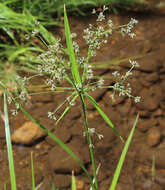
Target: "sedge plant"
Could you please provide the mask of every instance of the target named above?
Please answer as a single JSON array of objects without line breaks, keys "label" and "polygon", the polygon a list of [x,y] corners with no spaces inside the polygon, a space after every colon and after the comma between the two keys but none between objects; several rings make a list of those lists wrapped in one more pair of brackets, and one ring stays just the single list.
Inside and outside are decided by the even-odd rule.
[{"label": "sedge plant", "polygon": [[[105,19],[104,13],[108,8],[104,5],[102,11],[98,13],[98,17],[96,21],[96,25],[92,25],[90,24],[88,28],[84,30],[84,38],[88,46],[88,52],[86,57],[81,56],[78,44],[74,40],[76,34],[70,32],[70,29],[66,9],[64,6],[64,22],[66,41],[66,48],[60,43],[60,39],[56,41],[56,43],[49,45],[45,43],[48,50],[38,56],[38,60],[40,63],[38,66],[38,72],[40,76],[46,76],[45,84],[50,87],[51,91],[55,93],[58,88],[58,92],[65,92],[69,94],[65,101],[52,112],[48,112],[48,118],[55,120],[56,125],[76,103],[79,98],[83,114],[84,124],[84,135],[87,139],[92,167],[93,173],[93,179],[78,157],[58,138],[43,126],[36,121],[22,106],[19,100],[27,102],[30,95],[27,89],[20,92],[18,96],[14,96],[1,82],[0,85],[5,88],[5,93],[7,96],[8,103],[15,102],[16,108],[13,112],[14,116],[19,109],[43,130],[53,139],[78,162],[89,179],[92,190],[98,190],[99,186],[97,176],[99,166],[96,166],[94,152],[94,146],[91,135],[95,133],[100,140],[104,138],[102,134],[98,134],[95,128],[91,128],[88,124],[86,101],[88,100],[95,108],[108,125],[120,139],[123,143],[124,140],[114,125],[93,97],[89,93],[89,92],[105,88],[113,90],[113,94],[109,97],[114,99],[117,93],[121,96],[127,96],[133,99],[136,103],[140,101],[140,97],[134,97],[131,93],[131,89],[130,84],[126,81],[129,76],[132,75],[132,70],[140,65],[135,61],[129,60],[131,65],[129,70],[122,76],[118,71],[113,72],[112,74],[116,81],[114,85],[110,86],[104,85],[104,81],[101,77],[99,80],[94,80],[94,75],[90,61],[92,57],[96,56],[96,52],[100,49],[103,44],[107,43],[107,38],[116,31],[121,32],[122,36],[127,35],[133,39],[136,35],[132,30],[138,21],[132,18],[129,23],[121,26],[115,26],[111,20],[108,20],[107,25],[103,27],[102,23]],[[125,157],[127,151],[133,135],[138,118],[137,115],[134,125],[126,142],[110,187],[110,190],[115,189],[118,179]],[[65,105],[67,105],[63,112],[59,118],[56,117],[56,111]],[[58,87],[64,80],[68,82],[68,87]],[[72,189],[76,189],[75,180],[72,174]],[[29,83],[29,78],[24,77],[24,84]],[[97,15],[97,11],[93,9],[92,13]]]}]

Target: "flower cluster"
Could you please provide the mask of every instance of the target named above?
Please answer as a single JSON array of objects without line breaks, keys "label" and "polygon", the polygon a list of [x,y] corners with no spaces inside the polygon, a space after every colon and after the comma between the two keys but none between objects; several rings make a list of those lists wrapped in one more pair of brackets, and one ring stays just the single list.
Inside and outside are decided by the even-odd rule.
[{"label": "flower cluster", "polygon": [[133,38],[137,36],[136,35],[133,31],[132,33],[132,30],[134,26],[135,25],[139,22],[135,19],[131,18],[130,22],[125,26],[124,25],[121,29],[121,33],[124,35],[126,35],[126,33],[129,37]]},{"label": "flower cluster", "polygon": [[132,90],[129,83],[128,83],[125,85],[124,83],[127,78],[132,75],[132,71],[134,67],[139,67],[139,64],[135,61],[129,60],[129,62],[130,62],[132,66],[131,67],[125,74],[126,75],[121,75],[120,77],[120,73],[117,71],[113,72],[112,75],[117,79],[119,80],[113,85],[113,88],[114,92],[111,96],[111,98],[114,98],[114,94],[117,90],[119,92],[119,96],[128,96],[129,98],[133,98],[135,102],[135,103],[140,102],[140,97],[136,96],[138,97],[135,97],[131,94]]},{"label": "flower cluster", "polygon": [[38,61],[39,59],[40,65],[38,66],[38,70],[41,75],[47,74],[51,77],[44,82],[48,85],[52,87],[50,88],[53,90],[55,90],[55,83],[63,80],[66,72],[66,69],[69,64],[67,66],[66,61],[66,60],[64,56],[64,52],[62,50],[62,46],[59,39],[58,39],[56,43],[54,45],[50,45],[48,46],[48,50],[44,53],[43,53],[38,56]]},{"label": "flower cluster", "polygon": [[[95,128],[88,128],[88,131],[90,135],[94,135],[93,134],[97,135],[97,136],[99,139],[100,140],[104,138],[105,137],[101,134],[97,133]],[[83,136],[86,136],[86,132],[83,132]]]},{"label": "flower cluster", "polygon": [[84,34],[83,38],[84,38],[86,42],[89,47],[90,54],[89,57],[97,56],[96,55],[96,50],[99,50],[101,48],[102,44],[108,43],[106,42],[108,41],[104,38],[108,38],[109,34],[107,30],[105,33],[105,27],[101,26],[99,26],[95,27],[95,26],[91,24],[90,23],[88,28],[84,30]]},{"label": "flower cluster", "polygon": [[52,119],[56,121],[57,120],[54,114],[54,112],[48,112],[48,118]]}]

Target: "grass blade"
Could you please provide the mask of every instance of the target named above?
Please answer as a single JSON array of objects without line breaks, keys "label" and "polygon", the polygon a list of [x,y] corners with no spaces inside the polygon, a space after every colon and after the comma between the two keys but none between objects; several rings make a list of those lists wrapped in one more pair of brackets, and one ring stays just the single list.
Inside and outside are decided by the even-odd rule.
[{"label": "grass blade", "polygon": [[91,135],[89,132],[88,120],[87,119],[86,105],[84,99],[84,95],[82,94],[80,94],[80,98],[82,106],[83,113],[83,117],[85,128],[86,133],[89,147],[90,159],[91,159],[93,174],[94,178],[94,182],[93,180],[91,186],[92,186],[92,190],[93,190],[93,184],[95,184],[96,190],[98,190],[98,183],[96,171],[97,170],[96,167],[94,153],[93,149],[93,145]]},{"label": "grass blade", "polygon": [[68,106],[66,107],[64,111],[61,115],[56,122],[56,126],[58,123],[65,115],[69,110],[71,106],[71,104],[75,101],[78,96],[79,95],[75,95]]},{"label": "grass blade", "polygon": [[13,190],[17,190],[16,184],[16,180],[14,166],[13,156],[12,149],[11,139],[10,132],[9,121],[8,117],[7,104],[6,99],[6,95],[4,92],[4,111],[5,127],[6,138],[7,148],[8,153],[9,169],[10,174],[11,188]]},{"label": "grass blade", "polygon": [[97,110],[99,113],[110,127],[111,127],[116,135],[119,136],[120,139],[124,142],[123,138],[121,136],[111,121],[108,117],[99,106],[95,100],[88,94],[86,96],[88,99],[93,105]]},{"label": "grass blade", "polygon": [[[100,169],[101,165],[100,162],[96,170],[96,174],[97,176]],[[93,184],[95,184],[95,178],[93,178]],[[92,187],[90,187],[90,190],[92,190]]]},{"label": "grass blade", "polygon": [[120,158],[116,169],[114,175],[111,185],[109,189],[110,190],[115,190],[117,183],[120,173],[121,170],[125,159],[126,154],[128,150],[130,143],[132,139],[133,134],[138,121],[139,115],[137,115],[137,116],[134,123],[128,138],[127,137],[127,141],[126,142]]},{"label": "grass blade", "polygon": [[76,186],[76,181],[73,170],[72,172],[72,190],[76,190],[77,189]]},{"label": "grass blade", "polygon": [[68,20],[65,5],[64,8],[64,20],[65,32],[67,47],[70,60],[71,64],[71,69],[73,78],[75,83],[77,84],[81,84],[81,80],[80,75],[78,68],[78,66],[75,55],[72,42],[70,30],[69,24]]},{"label": "grass blade", "polygon": [[6,182],[4,185],[4,188],[2,189],[7,190],[6,186]]},{"label": "grass blade", "polygon": [[34,170],[33,157],[33,152],[31,152],[31,164],[32,178],[32,190],[35,190],[35,183]]}]

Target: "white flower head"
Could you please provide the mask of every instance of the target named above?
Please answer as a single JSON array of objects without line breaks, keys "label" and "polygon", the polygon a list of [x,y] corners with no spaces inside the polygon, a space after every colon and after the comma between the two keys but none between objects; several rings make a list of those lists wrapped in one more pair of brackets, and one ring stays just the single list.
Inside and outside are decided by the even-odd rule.
[{"label": "white flower head", "polygon": [[92,14],[96,14],[96,10],[94,8],[92,11]]}]

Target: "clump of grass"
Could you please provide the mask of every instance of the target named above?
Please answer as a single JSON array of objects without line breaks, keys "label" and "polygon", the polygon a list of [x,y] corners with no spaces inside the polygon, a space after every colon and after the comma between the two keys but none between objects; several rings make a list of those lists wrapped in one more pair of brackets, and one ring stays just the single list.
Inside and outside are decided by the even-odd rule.
[{"label": "clump of grass", "polygon": [[[82,57],[78,45],[74,39],[77,34],[71,34],[67,14],[65,6],[64,9],[64,21],[66,41],[67,48],[63,47],[59,39],[55,43],[50,45],[44,41],[45,45],[47,46],[47,50],[38,56],[38,74],[41,76],[48,76],[44,83],[51,88],[51,91],[55,93],[59,85],[64,81],[68,82],[69,87],[63,87],[61,92],[65,91],[69,94],[65,101],[57,108],[52,112],[48,112],[48,117],[56,121],[56,125],[75,104],[77,99],[80,101],[83,114],[84,124],[84,135],[87,138],[90,156],[93,172],[93,180],[92,178],[87,170],[80,160],[64,143],[43,126],[38,123],[22,106],[18,101],[19,99],[22,101],[28,101],[28,97],[32,94],[28,94],[28,89],[18,92],[18,96],[13,95],[1,81],[0,85],[4,88],[5,93],[4,100],[6,106],[6,94],[8,98],[8,102],[14,101],[16,107],[15,114],[19,109],[42,129],[78,162],[89,179],[92,190],[98,190],[99,186],[97,178],[98,168],[95,163],[94,149],[94,145],[91,138],[92,134],[97,135],[100,140],[104,138],[102,134],[98,134],[95,128],[89,128],[87,117],[86,100],[88,100],[96,109],[108,125],[124,143],[124,140],[114,125],[98,104],[93,97],[89,95],[89,92],[105,88],[113,90],[113,95],[109,98],[115,98],[116,94],[120,96],[127,96],[130,98],[134,99],[135,103],[140,101],[140,97],[134,97],[131,93],[131,88],[129,84],[126,80],[131,75],[134,68],[139,66],[137,62],[130,60],[131,68],[122,76],[117,70],[113,73],[116,83],[111,86],[105,86],[102,77],[98,80],[94,80],[94,76],[90,59],[95,56],[97,52],[101,47],[101,46],[107,42],[108,37],[116,31],[121,32],[122,36],[127,35],[133,38],[136,36],[132,29],[137,22],[135,19],[131,19],[129,23],[121,26],[115,26],[112,20],[108,20],[106,27],[101,24],[105,19],[104,13],[108,8],[103,5],[102,11],[98,13],[98,17],[95,26],[90,24],[88,28],[84,30],[84,38],[88,46],[88,52],[86,57]],[[126,142],[110,187],[110,190],[115,189],[122,166],[130,143],[139,117],[137,115],[134,125]],[[64,111],[59,118],[56,118],[56,111],[65,105],[67,105]],[[76,189],[74,176],[72,174],[72,189]],[[34,173],[32,173],[33,189],[35,188],[34,177]],[[93,14],[98,12],[94,9],[92,10]],[[38,36],[39,35],[37,30],[35,30]],[[25,78],[26,79],[29,83],[29,78]]]},{"label": "clump of grass", "polygon": [[77,1],[75,0],[40,0],[30,1],[24,0],[26,1],[18,0],[2,0],[3,3],[14,10],[15,11],[21,13],[25,11],[25,10],[29,10],[30,13],[35,16],[41,21],[43,21],[46,25],[46,21],[48,25],[54,23],[53,16],[51,15],[57,14],[59,18],[63,13],[63,5],[65,4],[67,8],[68,12],[76,12],[82,15],[85,15],[85,12],[83,8],[96,7],[100,7],[104,5],[110,6],[115,9],[116,8],[126,8],[131,7],[136,4],[139,5],[143,4],[148,2],[145,0],[112,0],[90,0],[86,1],[82,0]]},{"label": "clump of grass", "polygon": [[[0,80],[7,88],[16,93],[22,89],[23,89],[23,85],[25,81],[20,81],[20,72],[25,72],[36,73],[37,66],[36,56],[44,50],[45,46],[36,39],[31,33],[36,33],[34,29],[38,29],[37,30],[45,41],[50,44],[56,42],[56,38],[50,33],[47,30],[43,25],[36,21],[36,18],[27,11],[23,13],[17,13],[12,10],[2,3],[0,3],[0,9],[2,10],[0,13],[0,30],[3,31],[2,36],[0,36],[0,69],[1,67],[0,74]],[[3,88],[0,84],[0,96],[3,92]]]}]

